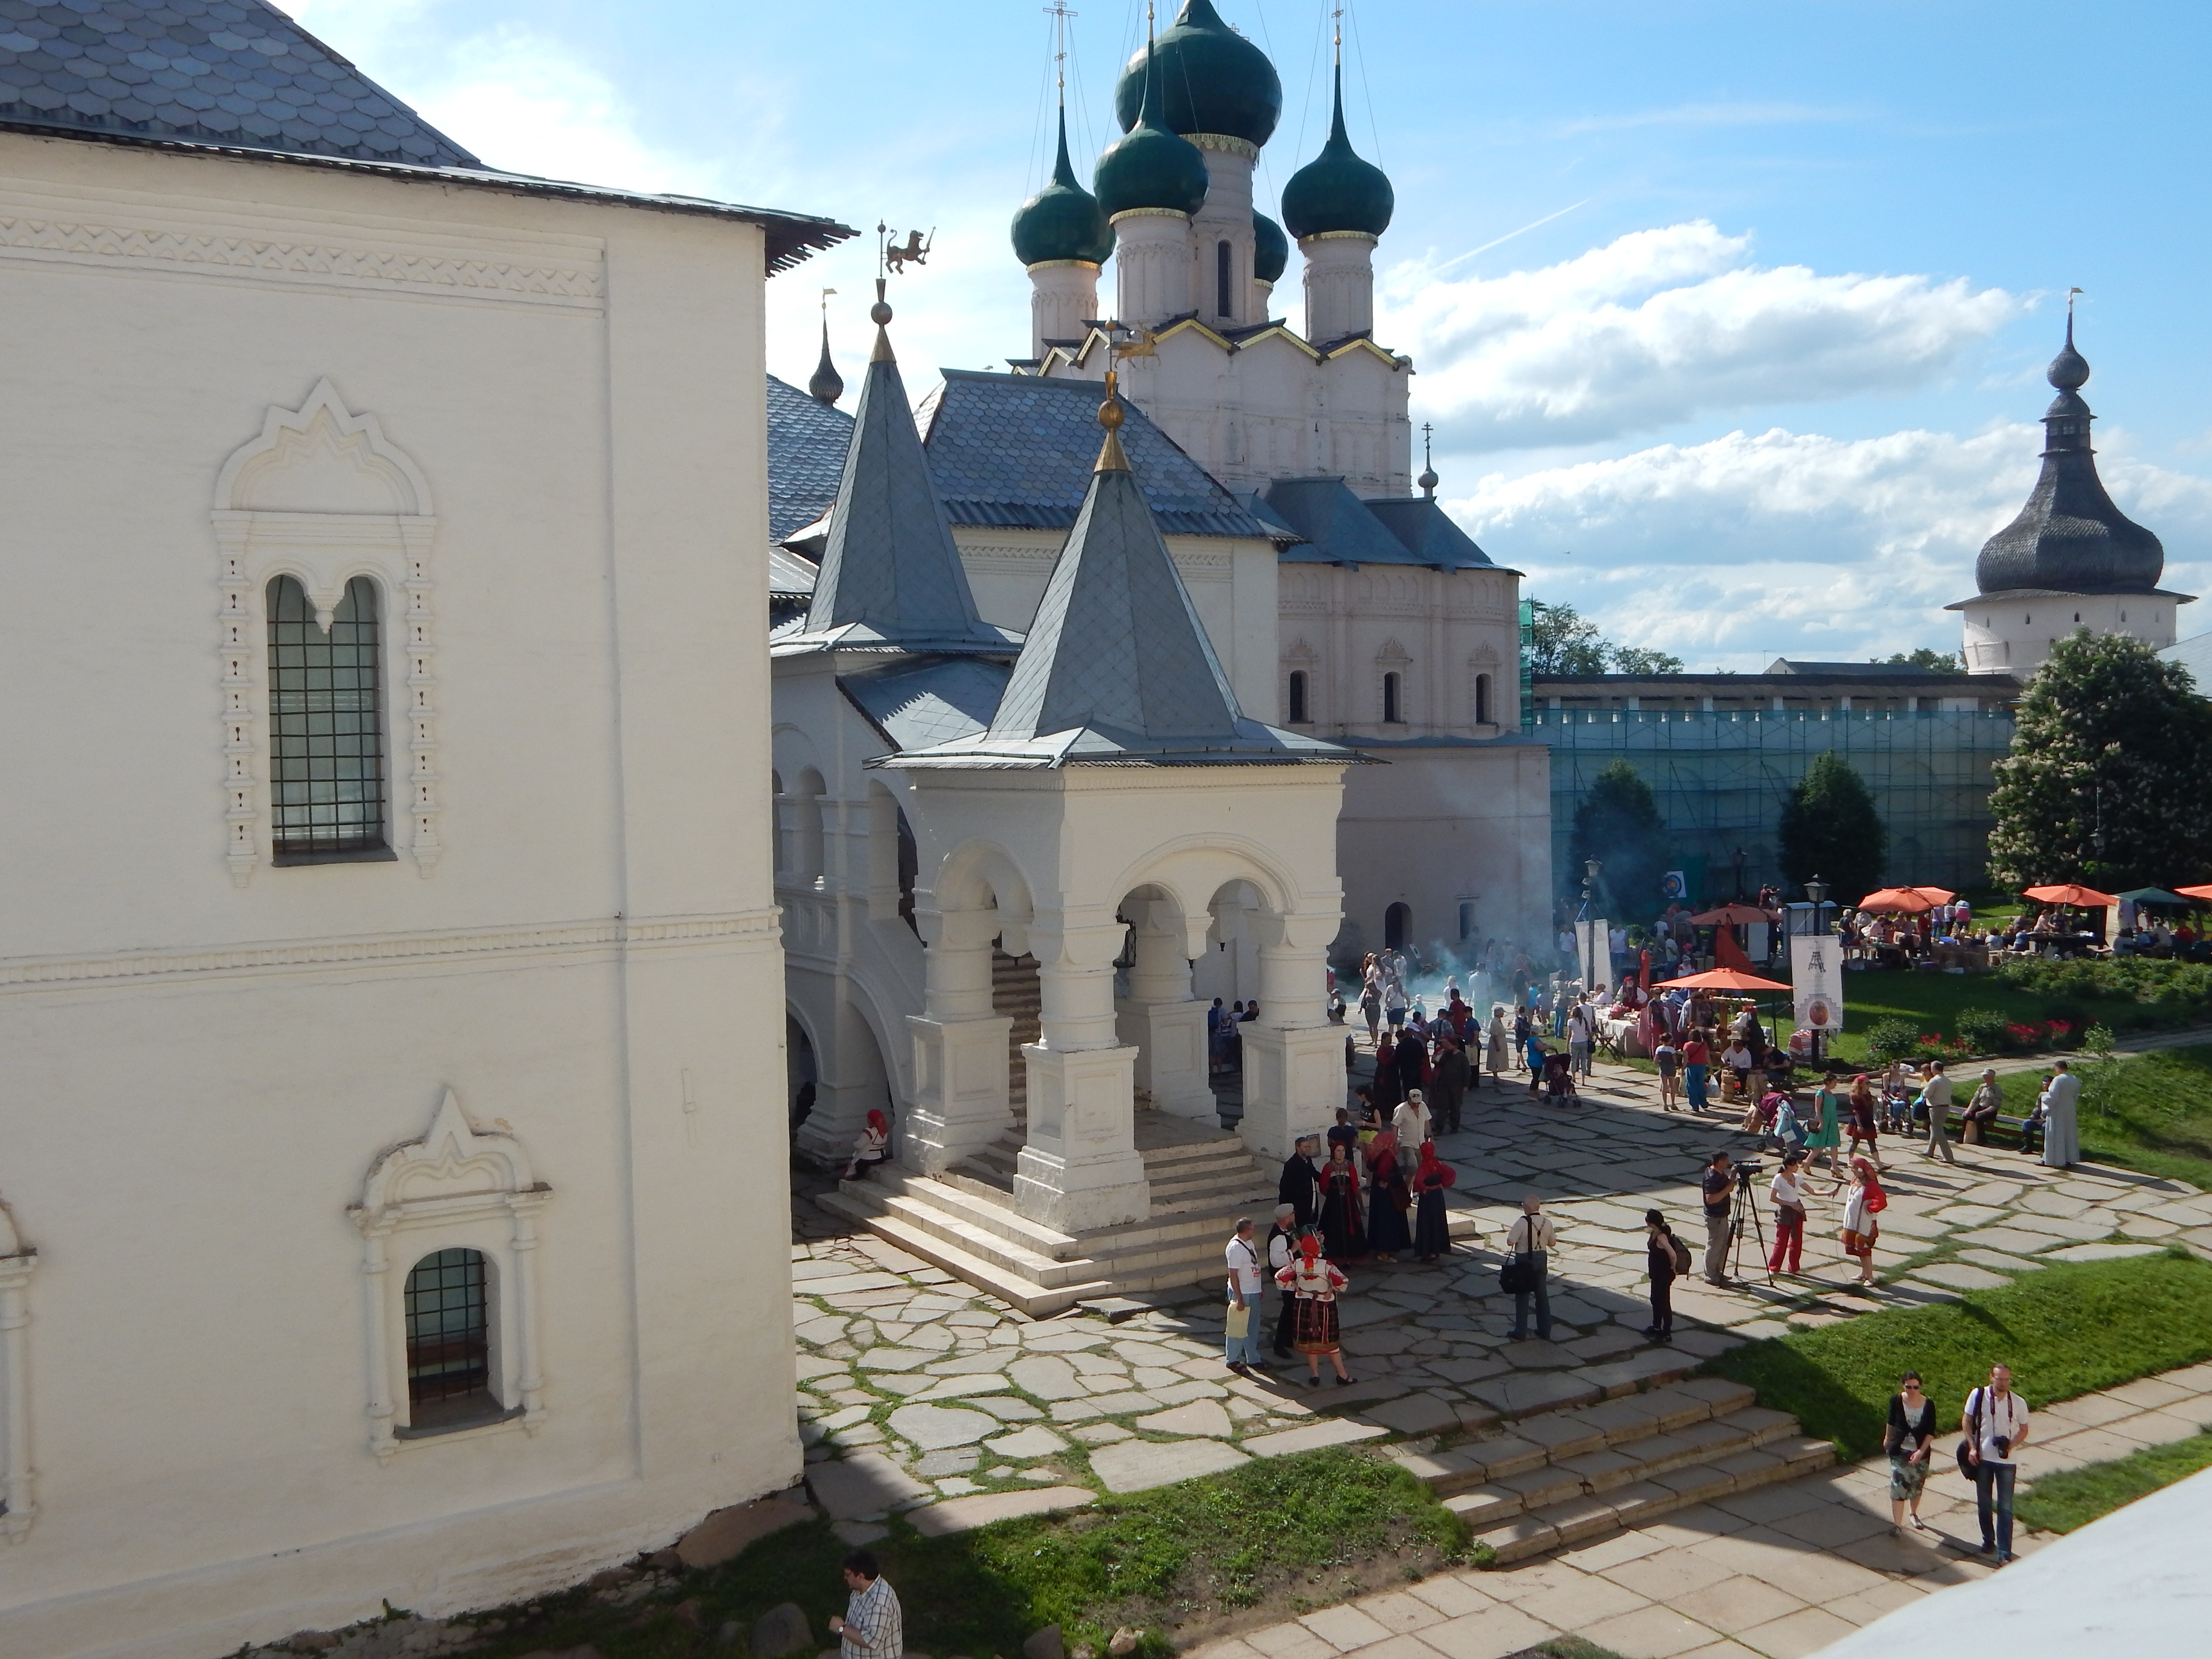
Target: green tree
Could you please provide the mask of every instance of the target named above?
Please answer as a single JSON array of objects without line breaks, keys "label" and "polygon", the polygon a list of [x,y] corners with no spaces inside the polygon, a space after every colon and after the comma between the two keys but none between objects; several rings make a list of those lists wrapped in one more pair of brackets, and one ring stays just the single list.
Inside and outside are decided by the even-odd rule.
[{"label": "green tree", "polygon": [[1911,653],[1895,652],[1887,660],[1887,664],[1924,668],[1938,673],[1960,675],[1966,672],[1962,653],[1955,651],[1940,651],[1931,647],[1916,647]]},{"label": "green tree", "polygon": [[1992,879],[2008,888],[2076,880],[2115,890],[2140,885],[2203,882],[2212,872],[2212,705],[2198,695],[2191,673],[2140,641],[2118,635],[2094,638],[2084,629],[2058,642],[2029,683],[2019,708],[2010,755],[1995,764],[1990,868]]},{"label": "green tree", "polygon": [[1625,920],[1656,915],[1668,852],[1665,827],[1652,790],[1626,759],[1617,759],[1601,770],[1574,812],[1569,871],[1562,872],[1571,888],[1579,883],[1586,860],[1601,861],[1603,887]]},{"label": "green tree", "polygon": [[1529,664],[1532,675],[1538,678],[1589,676],[1608,672],[1652,674],[1680,673],[1685,665],[1680,657],[1649,647],[1618,647],[1605,639],[1595,623],[1582,617],[1571,605],[1550,605],[1539,601],[1534,607]]},{"label": "green tree", "polygon": [[1799,889],[1814,876],[1825,879],[1835,901],[1849,904],[1878,888],[1887,863],[1887,829],[1862,776],[1838,754],[1830,750],[1819,754],[1784,801],[1778,828],[1779,860],[1785,879]]}]

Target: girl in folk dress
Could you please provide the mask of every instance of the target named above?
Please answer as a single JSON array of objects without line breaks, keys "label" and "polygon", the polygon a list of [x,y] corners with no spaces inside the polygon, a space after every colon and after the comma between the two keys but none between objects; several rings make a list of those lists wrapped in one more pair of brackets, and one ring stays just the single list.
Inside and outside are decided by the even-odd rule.
[{"label": "girl in folk dress", "polygon": [[1396,1257],[1412,1248],[1413,1242],[1405,1213],[1412,1200],[1398,1158],[1398,1142],[1395,1131],[1386,1130],[1377,1135],[1366,1152],[1370,1182],[1367,1243],[1370,1253]]},{"label": "girl in folk dress", "polygon": [[1840,1183],[1842,1177],[1842,1109],[1844,1102],[1838,1074],[1829,1073],[1814,1094],[1804,1147],[1808,1155],[1826,1151],[1828,1155],[1828,1173]]},{"label": "girl in folk dress", "polygon": [[1293,1347],[1309,1358],[1310,1387],[1320,1382],[1320,1360],[1324,1355],[1331,1360],[1339,1385],[1352,1382],[1341,1356],[1337,1297],[1349,1288],[1346,1277],[1322,1255],[1321,1241],[1310,1232],[1300,1241],[1299,1254],[1274,1277],[1295,1302]]},{"label": "girl in folk dress", "polygon": [[1863,1158],[1851,1158],[1851,1191],[1845,1203],[1841,1242],[1844,1253],[1860,1261],[1859,1285],[1870,1288],[1875,1282],[1872,1256],[1879,1232],[1878,1214],[1887,1206],[1887,1195],[1878,1179],[1875,1167]]},{"label": "girl in folk dress", "polygon": [[1438,1158],[1432,1143],[1424,1141],[1419,1149],[1419,1161],[1412,1182],[1417,1208],[1413,1244],[1417,1256],[1422,1262],[1433,1262],[1450,1251],[1445,1192],[1455,1183],[1455,1172]]},{"label": "girl in folk dress", "polygon": [[854,1154],[842,1177],[848,1180],[865,1178],[868,1170],[888,1161],[888,1123],[881,1110],[872,1109],[867,1113],[866,1127],[854,1143]]},{"label": "girl in folk dress", "polygon": [[1845,1153],[1856,1164],[1860,1144],[1863,1141],[1877,1168],[1881,1167],[1878,1148],[1878,1103],[1869,1076],[1862,1073],[1853,1079],[1848,1106],[1850,1144]]},{"label": "girl in folk dress", "polygon": [[1322,1172],[1320,1225],[1331,1255],[1340,1260],[1352,1260],[1366,1253],[1367,1244],[1362,1202],[1360,1170],[1342,1142],[1332,1142],[1329,1161]]}]

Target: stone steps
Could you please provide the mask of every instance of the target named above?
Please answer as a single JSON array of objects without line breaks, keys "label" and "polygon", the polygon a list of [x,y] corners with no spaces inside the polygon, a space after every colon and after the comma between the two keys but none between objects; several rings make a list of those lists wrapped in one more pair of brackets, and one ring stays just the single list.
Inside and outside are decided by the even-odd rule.
[{"label": "stone steps", "polygon": [[822,1207],[858,1223],[895,1245],[1036,1318],[1055,1314],[1082,1302],[1113,1294],[1116,1286],[1109,1280],[1094,1276],[1097,1265],[1083,1257],[1065,1261],[1036,1255],[987,1231],[969,1227],[930,1206],[897,1201],[904,1195],[859,1190],[866,1183],[841,1183],[840,1189],[816,1200]]},{"label": "stone steps", "polygon": [[[1757,1407],[1750,1388],[1714,1377],[1688,1377],[1586,1405],[1538,1407],[1496,1434],[1440,1451],[1399,1454],[1397,1460],[1431,1487],[1505,1564],[1656,1520],[1673,1511],[1828,1467],[1834,1458],[1831,1443],[1802,1436],[1793,1416]],[[1583,1382],[1604,1386],[1603,1368],[1586,1368]]]}]

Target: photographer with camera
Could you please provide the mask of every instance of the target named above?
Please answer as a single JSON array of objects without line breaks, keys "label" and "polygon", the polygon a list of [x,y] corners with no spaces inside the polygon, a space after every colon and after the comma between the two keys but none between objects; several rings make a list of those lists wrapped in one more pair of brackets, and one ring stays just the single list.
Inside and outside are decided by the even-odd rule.
[{"label": "photographer with camera", "polygon": [[1713,1152],[1702,1180],[1703,1203],[1706,1232],[1706,1247],[1703,1276],[1708,1283],[1725,1288],[1733,1283],[1725,1273],[1727,1248],[1729,1244],[1731,1195],[1735,1182],[1731,1158],[1726,1152]]},{"label": "photographer with camera", "polygon": [[2029,1436],[2029,1413],[2023,1400],[2012,1391],[2010,1368],[2002,1364],[1992,1366],[1988,1386],[1972,1391],[1962,1413],[1961,1428],[1967,1437],[1959,1450],[1962,1470],[1970,1469],[1977,1488],[1977,1510],[1982,1535],[1981,1553],[1994,1553],[2000,1566],[2012,1560],[2013,1506],[2016,1474],[2015,1454]]}]

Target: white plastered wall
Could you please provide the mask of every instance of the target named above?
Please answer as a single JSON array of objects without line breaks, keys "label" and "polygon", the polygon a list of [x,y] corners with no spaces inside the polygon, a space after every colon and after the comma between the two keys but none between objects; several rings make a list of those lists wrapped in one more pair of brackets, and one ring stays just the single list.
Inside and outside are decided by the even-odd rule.
[{"label": "white plastered wall", "polygon": [[[741,224],[246,161],[0,136],[0,204],[19,231],[0,251],[9,360],[40,394],[0,407],[15,475],[5,600],[0,839],[14,854],[0,879],[0,1188],[38,1261],[25,1329],[36,1513],[21,1541],[0,1548],[0,1650],[14,1659],[210,1654],[403,1606],[432,1613],[493,1603],[568,1581],[797,1474],[790,1364],[780,1113],[780,960],[771,908],[765,655],[730,646],[766,629],[761,233]],[[226,688],[216,483],[226,460],[325,380],[428,481],[439,858],[285,868],[230,868],[226,696],[244,696],[254,810],[265,817],[266,732],[258,683]],[[448,1089],[475,1124],[514,1135],[546,1191],[534,1210],[543,1418],[373,1452],[362,1233],[349,1216],[380,1153],[425,1133]],[[390,789],[410,780],[406,596],[386,589],[383,611]],[[242,648],[258,663],[262,577],[252,570]],[[307,495],[277,507],[359,514],[362,501]]]},{"label": "white plastered wall", "polygon": [[2054,642],[2084,627],[2097,635],[2120,635],[2140,640],[2159,650],[2177,641],[2179,606],[2188,601],[2169,595],[2079,595],[2054,593],[1974,600],[1961,604],[1966,662],[1970,672],[2027,675],[2042,664]]}]

